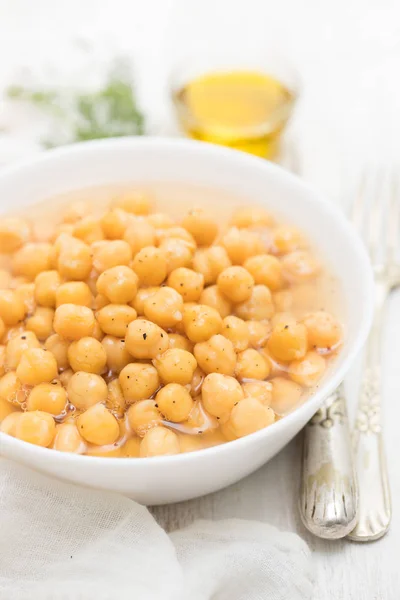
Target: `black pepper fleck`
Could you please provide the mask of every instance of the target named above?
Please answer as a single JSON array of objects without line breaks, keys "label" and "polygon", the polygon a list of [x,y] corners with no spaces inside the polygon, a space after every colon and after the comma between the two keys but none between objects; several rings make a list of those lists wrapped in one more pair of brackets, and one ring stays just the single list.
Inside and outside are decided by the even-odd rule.
[{"label": "black pepper fleck", "polygon": [[21,339],[25,340],[26,338],[26,336],[21,336]]},{"label": "black pepper fleck", "polygon": [[147,337],[147,333],[143,333],[143,336],[142,336],[145,341]]},{"label": "black pepper fleck", "polygon": [[288,324],[287,326],[286,324],[284,327],[285,330],[289,328]]}]

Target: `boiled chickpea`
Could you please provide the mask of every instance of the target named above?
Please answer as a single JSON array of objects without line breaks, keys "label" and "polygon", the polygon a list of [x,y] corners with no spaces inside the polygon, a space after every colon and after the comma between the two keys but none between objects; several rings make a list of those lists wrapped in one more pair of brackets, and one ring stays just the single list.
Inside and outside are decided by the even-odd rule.
[{"label": "boiled chickpea", "polygon": [[207,340],[212,336],[220,332],[222,328],[222,320],[220,315],[215,308],[200,304],[198,305],[191,305],[184,308],[183,317],[183,325],[185,333],[190,340],[194,342],[201,342]]},{"label": "boiled chickpea", "polygon": [[64,423],[56,426],[56,432],[53,444],[53,448],[60,451],[82,454],[86,451],[86,445],[83,439],[80,435],[78,429],[74,423]]},{"label": "boiled chickpea", "polygon": [[276,377],[271,380],[272,388],[272,398],[270,404],[271,407],[278,415],[283,416],[292,410],[299,402],[302,394],[302,390],[301,386],[294,382],[282,377]]},{"label": "boiled chickpea", "polygon": [[131,216],[123,210],[117,208],[109,211],[102,217],[100,221],[103,233],[106,238],[111,240],[123,238],[126,230],[130,222]]},{"label": "boiled chickpea", "polygon": [[17,276],[12,278],[9,288],[15,290],[22,285],[26,285],[27,283],[31,283],[29,278],[28,278],[24,276]]},{"label": "boiled chickpea", "polygon": [[16,336],[21,335],[26,331],[25,326],[26,325],[22,322],[17,325],[13,327],[10,327],[6,328],[6,330],[2,339],[3,344],[7,344],[12,338]]},{"label": "boiled chickpea", "polygon": [[249,346],[255,348],[260,348],[264,346],[267,342],[270,336],[271,332],[271,324],[267,321],[248,321],[246,322],[249,338]]},{"label": "boiled chickpea", "polygon": [[222,293],[217,285],[213,285],[206,288],[202,293],[199,299],[199,301],[201,304],[209,306],[217,310],[221,317],[224,318],[230,314],[232,309],[231,304],[227,297]]},{"label": "boiled chickpea", "polygon": [[67,387],[69,382],[73,376],[74,375],[74,371],[73,370],[69,368],[64,370],[60,373],[59,378],[61,382],[64,387]]},{"label": "boiled chickpea", "polygon": [[162,418],[160,412],[157,407],[156,401],[152,400],[142,400],[129,407],[127,414],[128,423],[132,431],[134,431],[138,436],[143,437],[149,429],[162,424]]},{"label": "boiled chickpea", "polygon": [[126,348],[133,357],[140,359],[150,359],[155,358],[167,350],[169,346],[169,341],[168,334],[161,328],[157,325],[149,321],[142,319],[138,319],[129,324],[125,339]]},{"label": "boiled chickpea", "polygon": [[230,259],[234,265],[242,265],[250,257],[254,255],[259,254],[264,250],[261,238],[257,233],[244,229],[239,229],[236,227],[231,227],[221,239],[221,244],[226,250]]},{"label": "boiled chickpea", "polygon": [[138,278],[135,272],[127,266],[122,265],[108,269],[101,274],[97,281],[97,291],[107,297],[110,302],[118,304],[125,304],[133,300],[137,292],[138,286]]},{"label": "boiled chickpea", "polygon": [[12,279],[11,273],[10,272],[4,269],[0,269],[0,289],[5,289],[9,287],[10,287]]},{"label": "boiled chickpea", "polygon": [[234,348],[235,352],[240,352],[244,350],[248,347],[249,341],[249,334],[246,322],[241,319],[232,315],[231,315],[224,318],[222,327],[221,334],[229,340],[230,340]]},{"label": "boiled chickpea", "polygon": [[26,309],[23,301],[15,291],[3,289],[0,292],[0,317],[7,326],[11,326],[15,325],[25,317]]},{"label": "boiled chickpea", "polygon": [[204,209],[199,208],[197,209],[191,209],[183,219],[182,223],[182,227],[186,229],[194,238],[196,242],[199,246],[210,246],[216,238],[218,231],[218,225],[207,213]]},{"label": "boiled chickpea", "polygon": [[29,348],[40,348],[41,346],[36,336],[33,332],[27,331],[12,338],[7,344],[5,352],[5,365],[8,370],[15,370],[19,363],[23,352]]},{"label": "boiled chickpea", "polygon": [[93,265],[96,270],[101,273],[115,266],[128,265],[132,259],[132,251],[128,243],[123,240],[108,240],[95,243],[91,246],[93,253]]},{"label": "boiled chickpea", "polygon": [[15,430],[15,437],[24,441],[44,447],[49,447],[53,441],[55,434],[55,422],[52,416],[45,412],[38,410],[24,413],[17,419]]},{"label": "boiled chickpea", "polygon": [[220,429],[225,441],[233,441],[237,439],[238,439],[238,437],[235,432],[233,428],[230,420],[220,424]]},{"label": "boiled chickpea", "polygon": [[197,343],[194,348],[194,354],[200,368],[207,374],[214,372],[233,376],[235,371],[236,363],[236,354],[232,343],[222,335],[213,335],[209,340],[201,343]]},{"label": "boiled chickpea", "polygon": [[341,326],[338,322],[330,313],[323,311],[316,311],[305,316],[302,321],[307,329],[309,346],[312,348],[334,349],[341,342],[342,334]]},{"label": "boiled chickpea", "polygon": [[231,411],[235,405],[243,399],[244,395],[241,387],[238,381],[233,377],[217,373],[210,373],[204,380],[202,387],[202,402],[205,409],[212,415],[224,421],[228,419]]},{"label": "boiled chickpea", "polygon": [[16,409],[15,411],[7,415],[2,421],[0,425],[0,431],[14,437],[16,436],[16,430],[17,424],[20,418],[24,413]]},{"label": "boiled chickpea", "polygon": [[76,222],[73,228],[73,236],[81,240],[89,245],[95,242],[100,241],[104,239],[103,228],[102,230],[101,222],[96,218],[91,216],[87,216],[82,219]]},{"label": "boiled chickpea", "polygon": [[260,207],[242,207],[235,210],[232,217],[231,221],[231,225],[238,228],[259,227],[267,227],[273,225],[273,219],[271,215],[266,211]]},{"label": "boiled chickpea", "polygon": [[136,319],[137,313],[132,307],[126,304],[109,304],[96,313],[97,320],[104,333],[118,337],[124,337],[126,333],[129,324]]},{"label": "boiled chickpea", "polygon": [[279,360],[286,361],[298,360],[305,356],[307,349],[307,328],[302,324],[297,322],[293,319],[279,321],[274,327],[268,342],[268,348],[272,355]]},{"label": "boiled chickpea", "polygon": [[0,339],[3,338],[3,337],[6,332],[6,327],[4,322],[2,318],[0,316]]},{"label": "boiled chickpea", "polygon": [[4,375],[5,371],[5,363],[6,349],[4,345],[0,345],[0,377],[2,377]]},{"label": "boiled chickpea", "polygon": [[17,406],[20,404],[19,399],[19,394],[22,386],[20,381],[17,376],[15,371],[10,371],[1,377],[0,382],[0,399],[1,399]]},{"label": "boiled chickpea", "polygon": [[276,310],[280,312],[284,312],[292,310],[294,305],[294,299],[293,290],[284,289],[278,291],[273,294],[273,300]]},{"label": "boiled chickpea", "polygon": [[272,424],[275,419],[274,411],[269,407],[263,404],[255,398],[249,398],[245,398],[233,408],[230,416],[229,423],[237,437],[242,437],[260,430]]},{"label": "boiled chickpea", "polygon": [[119,375],[119,380],[125,400],[129,404],[136,402],[139,400],[148,399],[156,392],[160,385],[159,377],[156,368],[149,364],[141,363],[130,363],[122,369]]},{"label": "boiled chickpea", "polygon": [[249,299],[251,296],[254,285],[254,280],[250,273],[243,267],[239,266],[232,266],[221,272],[217,280],[218,289],[228,298],[235,303],[243,302]]},{"label": "boiled chickpea", "polygon": [[284,276],[288,281],[295,282],[301,282],[314,279],[320,270],[320,263],[307,251],[298,250],[284,256],[281,263]]},{"label": "boiled chickpea", "polygon": [[111,458],[120,458],[123,456],[122,451],[122,447],[116,444],[111,445],[102,445],[96,446],[90,445],[87,447],[86,454],[89,456],[93,456]]},{"label": "boiled chickpea", "polygon": [[267,254],[262,254],[260,255],[252,256],[245,261],[244,266],[252,276],[256,284],[262,284],[267,286],[272,291],[280,290],[284,284],[284,280],[282,270],[282,263],[275,256]]},{"label": "boiled chickpea", "polygon": [[249,381],[243,383],[242,386],[243,392],[245,397],[250,397],[255,398],[268,407],[270,405],[272,398],[272,384],[267,381]]},{"label": "boiled chickpea", "polygon": [[99,310],[105,306],[106,306],[111,303],[110,302],[103,294],[97,294],[94,299],[93,304],[94,311],[95,310]]},{"label": "boiled chickpea", "polygon": [[31,280],[35,278],[41,271],[45,271],[51,269],[51,256],[52,246],[47,243],[27,243],[14,254],[12,262],[13,270],[14,274],[24,276]]},{"label": "boiled chickpea", "polygon": [[60,276],[58,272],[54,270],[44,271],[36,275],[35,284],[35,293],[34,291],[35,300],[39,305],[47,307],[55,307],[56,301],[56,291],[61,282]]},{"label": "boiled chickpea", "polygon": [[69,342],[57,334],[54,334],[47,338],[44,344],[44,348],[49,351],[53,354],[55,358],[57,363],[58,369],[63,370],[69,367],[68,354]]},{"label": "boiled chickpea", "polygon": [[31,331],[36,334],[39,340],[44,340],[48,337],[53,334],[53,322],[55,314],[54,309],[46,307],[40,306],[35,309],[35,310],[32,316],[29,317],[26,321],[26,326],[27,330]]},{"label": "boiled chickpea", "polygon": [[51,352],[38,348],[28,348],[22,352],[20,361],[16,370],[16,375],[22,384],[34,386],[44,382],[50,382],[58,376],[57,361]]},{"label": "boiled chickpea", "polygon": [[84,281],[72,281],[61,284],[56,291],[56,308],[64,304],[73,304],[90,308],[92,307],[93,297],[89,287]]},{"label": "boiled chickpea", "polygon": [[313,387],[319,380],[322,376],[326,368],[325,359],[316,352],[310,351],[306,353],[303,359],[291,362],[288,369],[288,374],[291,379],[304,387]]},{"label": "boiled chickpea", "polygon": [[267,360],[255,349],[249,348],[238,354],[237,358],[236,373],[237,378],[242,381],[251,379],[262,380],[266,379],[270,372],[270,366]]},{"label": "boiled chickpea", "polygon": [[151,213],[146,218],[146,222],[147,222],[157,229],[166,228],[172,227],[176,225],[175,221],[168,215],[164,213]]},{"label": "boiled chickpea", "polygon": [[75,371],[84,371],[90,373],[100,374],[104,372],[107,360],[107,354],[101,342],[92,337],[84,337],[71,343],[68,349],[68,359],[72,369]]},{"label": "boiled chickpea", "polygon": [[193,254],[193,248],[191,243],[181,239],[175,238],[166,238],[160,243],[159,248],[166,258],[167,264],[167,275],[178,268],[187,268],[191,266]]},{"label": "boiled chickpea", "polygon": [[192,353],[193,349],[193,343],[184,336],[180,334],[169,334],[169,349],[179,349],[187,351]]},{"label": "boiled chickpea", "polygon": [[122,194],[111,203],[112,208],[116,208],[135,215],[148,215],[151,211],[153,204],[153,200],[147,193],[136,191],[130,191]]},{"label": "boiled chickpea", "polygon": [[102,340],[102,344],[106,354],[106,361],[108,369],[118,374],[127,364],[131,362],[132,358],[125,346],[125,340],[113,336],[107,335]]},{"label": "boiled chickpea", "polygon": [[134,220],[129,223],[123,236],[125,241],[130,245],[134,257],[136,254],[144,248],[149,247],[154,247],[156,243],[156,233],[153,226],[145,221]]},{"label": "boiled chickpea", "polygon": [[55,332],[65,339],[73,340],[77,340],[83,337],[91,336],[94,328],[95,320],[92,310],[86,307],[72,304],[63,304],[56,309],[53,324]]},{"label": "boiled chickpea", "polygon": [[96,374],[89,373],[82,371],[78,371],[70,377],[67,386],[68,399],[78,410],[86,410],[90,407],[98,403],[106,401],[108,393],[107,385],[103,378]]},{"label": "boiled chickpea", "polygon": [[18,411],[18,407],[14,405],[0,397],[0,423],[2,423],[7,416],[17,411]]},{"label": "boiled chickpea", "polygon": [[122,389],[118,379],[116,378],[108,383],[108,396],[106,402],[106,406],[116,417],[121,418],[123,417],[126,409],[126,404]]},{"label": "boiled chickpea", "polygon": [[77,420],[77,427],[80,435],[87,441],[98,446],[112,444],[118,439],[120,432],[119,424],[117,420],[104,405],[99,403],[92,406],[79,416]]},{"label": "boiled chickpea", "polygon": [[181,422],[187,420],[193,407],[193,401],[191,395],[185,387],[176,383],[170,383],[161,388],[161,389],[156,396],[156,405],[167,420],[174,422]]},{"label": "boiled chickpea", "polygon": [[220,273],[232,264],[227,252],[225,248],[221,246],[213,246],[209,248],[200,249],[195,252],[193,259],[193,269],[197,272],[202,274],[206,285],[215,283]]},{"label": "boiled chickpea", "polygon": [[31,226],[28,222],[20,218],[12,217],[2,217],[0,220],[0,253],[11,253],[16,251],[29,241],[32,233]]},{"label": "boiled chickpea", "polygon": [[33,314],[36,304],[34,295],[35,289],[35,283],[26,283],[17,287],[15,290],[16,293],[23,302],[25,307],[26,314]]},{"label": "boiled chickpea", "polygon": [[174,270],[169,274],[167,282],[169,286],[175,289],[182,297],[185,302],[193,302],[198,301],[203,290],[204,286],[204,279],[203,275],[185,267],[181,267]]},{"label": "boiled chickpea", "polygon": [[285,254],[293,251],[303,247],[304,245],[304,241],[303,237],[299,231],[292,227],[282,226],[273,231],[273,244],[275,252],[279,254]]},{"label": "boiled chickpea", "polygon": [[91,212],[92,208],[91,204],[87,201],[81,200],[77,200],[69,205],[63,216],[64,223],[74,223],[79,220],[83,218]]},{"label": "boiled chickpea", "polygon": [[189,384],[192,380],[194,372],[197,366],[196,360],[192,353],[181,349],[169,349],[157,358],[152,361],[157,370],[161,380],[164,384],[169,383],[177,383],[183,385]]},{"label": "boiled chickpea", "polygon": [[42,383],[35,386],[31,391],[28,397],[27,404],[27,410],[32,411],[37,411],[35,410],[43,411],[55,416],[59,415],[65,410],[67,403],[67,394],[65,389],[57,381],[52,383]]},{"label": "boiled chickpea", "polygon": [[92,269],[92,257],[90,247],[79,239],[69,238],[72,242],[62,244],[58,255],[57,266],[60,275],[66,279],[82,281],[88,278]]},{"label": "boiled chickpea", "polygon": [[147,318],[163,328],[167,328],[172,327],[182,320],[183,300],[180,294],[172,288],[166,286],[161,288],[150,297],[145,300],[144,305],[144,314]]},{"label": "boiled chickpea", "polygon": [[254,320],[258,321],[271,318],[274,312],[274,306],[271,293],[268,287],[261,285],[254,285],[251,296],[248,300],[236,305],[235,312],[237,316],[245,320]]},{"label": "boiled chickpea", "polygon": [[150,429],[145,435],[140,446],[140,457],[149,457],[165,455],[172,455],[180,453],[180,449],[178,436],[173,432],[166,428],[157,426]]},{"label": "boiled chickpea", "polygon": [[158,248],[149,246],[141,249],[135,256],[132,262],[132,268],[138,276],[142,286],[158,286],[163,282],[167,275],[167,259],[163,251]]},{"label": "boiled chickpea", "polygon": [[121,448],[121,456],[127,458],[140,458],[140,449],[141,439],[138,437],[132,437],[134,438],[129,438]]},{"label": "boiled chickpea", "polygon": [[182,227],[170,227],[168,228],[161,228],[156,230],[156,241],[158,245],[164,240],[170,238],[180,239],[186,241],[194,252],[197,246],[196,242],[194,238],[187,230]]},{"label": "boiled chickpea", "polygon": [[161,288],[157,287],[147,287],[145,288],[140,288],[137,293],[136,296],[130,304],[137,312],[137,314],[143,316],[144,314],[144,301],[148,298]]}]

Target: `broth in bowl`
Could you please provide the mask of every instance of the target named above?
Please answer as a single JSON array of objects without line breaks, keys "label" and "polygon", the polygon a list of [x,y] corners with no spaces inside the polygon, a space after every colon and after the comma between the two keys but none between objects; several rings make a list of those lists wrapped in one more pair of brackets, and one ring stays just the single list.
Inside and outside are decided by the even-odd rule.
[{"label": "broth in bowl", "polygon": [[0,428],[3,432],[33,444],[79,454],[116,457],[148,457],[188,452],[237,439],[269,426],[292,411],[312,393],[339,352],[344,337],[338,283],[302,232],[260,207],[201,188],[158,183],[150,189],[108,188],[88,190],[44,202],[17,215],[0,219],[1,270],[0,275]]}]

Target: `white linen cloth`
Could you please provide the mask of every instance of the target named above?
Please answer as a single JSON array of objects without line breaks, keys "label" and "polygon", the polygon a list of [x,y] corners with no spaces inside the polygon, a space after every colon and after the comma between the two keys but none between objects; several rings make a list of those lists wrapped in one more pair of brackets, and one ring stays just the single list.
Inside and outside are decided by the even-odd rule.
[{"label": "white linen cloth", "polygon": [[52,479],[5,459],[0,459],[0,600],[266,600],[303,600],[311,598],[312,582],[308,547],[296,534],[281,532],[268,524],[246,520],[197,521],[184,529],[168,534],[157,524],[148,509],[123,496],[84,488]]}]

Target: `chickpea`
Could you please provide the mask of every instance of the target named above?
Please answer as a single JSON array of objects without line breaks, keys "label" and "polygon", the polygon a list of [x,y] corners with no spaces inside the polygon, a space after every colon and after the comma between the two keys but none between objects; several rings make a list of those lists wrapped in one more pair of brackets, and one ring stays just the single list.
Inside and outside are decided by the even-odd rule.
[{"label": "chickpea", "polygon": [[116,208],[109,211],[103,215],[100,222],[104,236],[108,239],[114,240],[123,238],[132,217],[126,212],[120,209]]},{"label": "chickpea", "polygon": [[193,353],[193,343],[189,341],[186,337],[180,334],[169,334],[169,349],[179,349],[184,350],[188,352]]},{"label": "chickpea", "polygon": [[169,338],[167,333],[157,325],[149,321],[142,319],[138,319],[129,325],[125,339],[126,348],[133,357],[140,359],[152,359],[165,352],[169,346]]},{"label": "chickpea", "polygon": [[24,303],[20,296],[15,291],[3,289],[4,290],[0,290],[0,316],[5,324],[5,325],[10,326],[16,325],[20,321],[24,319],[26,311]]},{"label": "chickpea", "polygon": [[144,305],[144,313],[147,318],[163,328],[167,328],[172,327],[182,320],[183,300],[180,294],[172,288],[166,286],[161,288],[150,297],[145,300]]},{"label": "chickpea", "polygon": [[188,268],[191,266],[193,254],[193,248],[191,243],[181,239],[175,238],[166,238],[160,243],[159,248],[166,258],[167,262],[167,274],[169,274],[173,271],[179,268]]},{"label": "chickpea", "polygon": [[90,308],[92,307],[93,299],[89,286],[84,281],[74,281],[61,284],[56,291],[56,308],[64,304],[73,304]]},{"label": "chickpea", "polygon": [[29,348],[40,348],[41,346],[36,336],[33,332],[27,331],[12,338],[8,343],[5,350],[5,365],[8,370],[15,370],[19,363],[23,352]]},{"label": "chickpea", "polygon": [[25,324],[21,321],[17,326],[6,328],[6,330],[2,339],[3,344],[7,344],[12,338],[16,336],[21,335],[26,331],[25,328]]},{"label": "chickpea", "polygon": [[259,227],[270,227],[273,223],[273,219],[270,214],[260,207],[240,207],[234,211],[231,222],[231,225],[238,228]]},{"label": "chickpea", "polygon": [[193,251],[198,247],[194,238],[187,230],[182,227],[170,227],[168,228],[161,228],[156,230],[156,241],[158,245],[164,240],[170,238],[178,239],[186,241]]},{"label": "chickpea", "polygon": [[178,436],[170,430],[164,427],[158,427],[158,426],[150,429],[145,435],[140,446],[140,457],[150,457],[164,455],[172,455],[180,453],[180,449]]},{"label": "chickpea", "polygon": [[31,229],[31,225],[26,221],[20,218],[12,217],[2,217],[0,220],[0,253],[11,253],[15,252],[30,240],[32,232]]},{"label": "chickpea", "polygon": [[236,305],[235,312],[237,316],[245,320],[253,320],[260,321],[271,318],[274,312],[274,306],[271,293],[268,287],[261,285],[254,285],[251,296],[248,300]]},{"label": "chickpea", "polygon": [[341,327],[337,320],[329,313],[324,311],[318,311],[313,313],[310,313],[303,318],[302,322],[307,329],[309,347],[314,348],[321,348],[329,350],[334,349],[341,343],[342,333]]},{"label": "chickpea", "polygon": [[2,318],[0,316],[0,339],[3,338],[3,337],[6,332],[6,327]]},{"label": "chickpea", "polygon": [[168,215],[164,213],[151,213],[146,218],[146,222],[152,225],[155,229],[167,228],[175,226],[175,221]]},{"label": "chickpea", "polygon": [[108,395],[108,390],[107,385],[103,378],[96,374],[89,373],[82,371],[78,371],[71,376],[67,384],[67,390],[69,401],[79,410],[85,410],[98,403],[105,402]]},{"label": "chickpea", "polygon": [[57,363],[58,369],[63,370],[69,367],[68,354],[69,342],[61,337],[57,334],[54,334],[47,338],[44,344],[44,348],[49,351],[53,354],[55,358]]},{"label": "chickpea", "polygon": [[140,447],[141,441],[139,437],[135,437],[133,438],[129,438],[121,448],[121,456],[128,458],[140,458]]},{"label": "chickpea", "polygon": [[108,396],[106,402],[106,406],[117,418],[122,418],[125,412],[126,404],[122,389],[118,379],[116,378],[108,383]]},{"label": "chickpea", "polygon": [[86,441],[99,446],[112,444],[118,439],[120,432],[119,424],[117,420],[104,405],[99,403],[92,406],[79,416],[77,420],[77,427],[80,434]]},{"label": "chickpea", "polygon": [[36,334],[39,340],[44,340],[48,337],[54,333],[53,328],[53,322],[55,314],[54,309],[46,307],[39,306],[35,310],[32,316],[26,320],[26,329]]},{"label": "chickpea", "polygon": [[87,201],[82,200],[78,200],[70,204],[63,216],[64,223],[74,223],[79,220],[90,214],[92,208],[91,204]]},{"label": "chickpea", "polygon": [[47,307],[54,307],[56,302],[56,291],[61,282],[59,273],[54,270],[49,271],[43,271],[36,276],[35,283],[35,290],[34,294],[37,304]]},{"label": "chickpea", "polygon": [[236,356],[233,345],[228,339],[221,335],[213,335],[209,340],[201,343],[197,343],[194,348],[194,354],[200,368],[207,374],[214,372],[233,376],[235,371],[236,363]]},{"label": "chickpea", "polygon": [[136,296],[130,304],[137,312],[137,314],[143,316],[144,314],[144,304],[145,300],[161,288],[157,287],[147,287],[145,288],[140,288],[138,291]]},{"label": "chickpea", "polygon": [[209,306],[217,310],[221,317],[224,318],[230,314],[232,309],[231,304],[226,296],[222,293],[217,285],[213,285],[206,288],[202,293],[199,300],[201,304]]},{"label": "chickpea", "polygon": [[89,456],[93,456],[110,458],[121,458],[123,455],[121,446],[115,444],[111,445],[106,445],[94,446],[90,445],[87,447],[86,454]]},{"label": "chickpea", "polygon": [[91,216],[87,216],[75,223],[73,230],[73,236],[81,240],[89,245],[95,242],[99,241],[104,240],[104,236],[102,227],[101,222],[96,218]]},{"label": "chickpea", "polygon": [[15,405],[14,405],[7,401],[2,398],[0,398],[0,423],[2,423],[7,416],[19,410],[18,409]]},{"label": "chickpea", "polygon": [[221,331],[222,327],[222,320],[220,315],[215,308],[200,304],[198,305],[192,305],[184,308],[183,317],[183,325],[185,333],[190,340],[194,342],[200,342],[205,341]]},{"label": "chickpea", "polygon": [[274,411],[269,407],[263,404],[255,398],[249,398],[245,398],[235,406],[232,410],[229,422],[233,430],[237,437],[242,437],[260,430],[272,424],[275,419]]},{"label": "chickpea", "polygon": [[202,274],[206,285],[211,284],[216,282],[218,277],[221,272],[232,264],[225,248],[221,246],[213,246],[209,248],[200,249],[195,252],[193,259],[193,270]]},{"label": "chickpea", "polygon": [[27,404],[27,411],[43,411],[55,416],[61,415],[66,408],[67,402],[67,394],[65,389],[58,382],[54,382],[50,383],[42,383],[35,386],[31,391],[28,397]]},{"label": "chickpea", "polygon": [[185,387],[176,383],[170,383],[161,388],[161,389],[156,396],[156,405],[167,420],[174,422],[182,422],[188,419],[190,413],[193,407],[193,401],[191,395]]},{"label": "chickpea", "polygon": [[74,371],[73,370],[69,368],[70,369],[66,369],[60,373],[59,378],[61,382],[64,387],[67,387],[69,382],[73,376],[74,375]]},{"label": "chickpea", "polygon": [[194,372],[197,366],[196,360],[192,353],[181,349],[168,349],[167,351],[157,358],[152,361],[157,370],[161,380],[164,384],[171,383],[177,383],[183,385],[189,384],[192,380]]},{"label": "chickpea", "polygon": [[152,211],[153,201],[151,197],[143,192],[135,191],[137,192],[130,191],[124,193],[117,198],[112,202],[112,208],[116,208],[135,215],[147,215]]},{"label": "chickpea", "polygon": [[125,304],[133,300],[136,295],[138,287],[138,278],[135,272],[127,266],[122,265],[108,269],[101,274],[97,281],[97,291],[107,297],[110,302],[118,304]]},{"label": "chickpea", "polygon": [[65,339],[73,340],[77,340],[83,337],[91,336],[94,328],[95,320],[92,310],[86,307],[72,304],[63,304],[56,309],[53,324],[55,332]]},{"label": "chickpea", "polygon": [[195,302],[199,300],[204,287],[204,278],[202,274],[190,269],[183,267],[181,267],[174,270],[169,274],[167,282],[169,286],[175,289],[182,297],[185,302]]},{"label": "chickpea", "polygon": [[136,319],[137,313],[133,308],[125,304],[110,304],[100,309],[96,314],[97,320],[101,328],[104,333],[118,337],[125,337],[129,324]]},{"label": "chickpea", "polygon": [[35,283],[26,283],[17,287],[15,291],[16,293],[23,302],[25,307],[25,311],[28,315],[33,313],[35,309],[36,305],[35,298],[34,299]]},{"label": "chickpea", "polygon": [[21,390],[21,383],[18,378],[15,371],[10,371],[1,377],[0,382],[0,399],[1,399],[17,406],[21,405],[20,404],[19,399],[19,393]]},{"label": "chickpea", "polygon": [[220,429],[225,441],[233,441],[237,439],[238,439],[238,437],[235,432],[233,428],[230,420],[220,424]]},{"label": "chickpea", "polygon": [[217,280],[218,289],[228,298],[235,303],[243,302],[247,300],[251,297],[254,284],[254,280],[250,273],[243,267],[239,266],[232,266],[221,272]]},{"label": "chickpea", "polygon": [[71,366],[74,371],[84,371],[90,373],[100,374],[104,372],[107,360],[107,354],[101,342],[92,337],[84,337],[71,343],[68,349],[68,359]]},{"label": "chickpea", "polygon": [[132,267],[139,279],[142,286],[156,286],[161,284],[167,276],[167,259],[163,251],[155,247],[148,246],[143,248],[137,253],[132,262]]},{"label": "chickpea", "polygon": [[148,399],[156,392],[160,385],[158,373],[155,367],[149,364],[141,363],[131,363],[123,368],[119,376],[119,380],[126,403],[131,404],[140,400]]},{"label": "chickpea", "polygon": [[249,338],[249,346],[257,349],[263,347],[267,342],[270,336],[271,332],[271,324],[267,321],[248,321],[246,322]]},{"label": "chickpea", "polygon": [[38,410],[24,413],[17,419],[15,430],[15,437],[24,441],[44,447],[49,447],[53,441],[55,434],[55,422],[53,417],[46,412]]},{"label": "chickpea", "polygon": [[233,377],[217,373],[210,373],[204,380],[202,387],[202,402],[205,409],[212,415],[224,421],[228,419],[231,411],[235,405],[243,399],[244,395],[241,387],[238,381]]},{"label": "chickpea", "polygon": [[222,238],[221,243],[226,250],[230,259],[234,265],[242,265],[250,257],[254,255],[259,254],[264,250],[261,238],[258,234],[249,230],[232,227],[225,234]]},{"label": "chickpea", "polygon": [[102,340],[102,344],[106,354],[106,362],[108,369],[118,374],[127,364],[131,362],[132,358],[125,346],[125,340],[113,336],[107,335]]},{"label": "chickpea", "polygon": [[283,226],[277,228],[273,233],[273,244],[275,252],[279,254],[285,254],[291,252],[300,248],[304,247],[304,241],[303,237],[298,230],[292,227]]},{"label": "chickpea", "polygon": [[284,289],[278,291],[273,294],[273,300],[276,310],[280,312],[284,312],[289,311],[293,309],[294,303],[294,299],[293,290]]},{"label": "chickpea", "polygon": [[248,379],[265,380],[270,373],[270,364],[257,350],[249,348],[238,354],[237,358],[236,375],[238,379],[242,381]]},{"label": "chickpea", "polygon": [[184,218],[181,225],[192,235],[199,246],[210,246],[216,238],[218,231],[218,224],[209,216],[205,210],[200,208],[196,209],[191,209]]},{"label": "chickpea", "polygon": [[4,345],[0,345],[0,377],[2,377],[4,375],[5,371],[5,366],[6,348]]},{"label": "chickpea", "polygon": [[10,289],[14,289],[15,290],[22,285],[24,285],[31,282],[28,277],[22,276],[17,276],[12,278],[10,285]]},{"label": "chickpea", "polygon": [[320,263],[307,251],[298,250],[283,257],[282,264],[283,274],[288,281],[295,282],[300,282],[309,280],[315,278],[320,270]]},{"label": "chickpea", "polygon": [[288,369],[288,374],[291,379],[304,387],[313,387],[319,380],[322,376],[326,368],[325,359],[315,351],[308,351],[303,359],[291,362]]},{"label": "chickpea", "polygon": [[302,324],[297,322],[293,319],[279,321],[273,329],[267,345],[271,354],[279,360],[286,361],[298,360],[305,356],[307,349],[307,328]]},{"label": "chickpea", "polygon": [[110,303],[108,299],[102,294],[97,294],[94,299],[93,306],[94,310],[99,310]]},{"label": "chickpea", "polygon": [[154,400],[142,400],[129,407],[127,414],[128,423],[132,431],[134,431],[138,436],[143,437],[149,429],[162,424],[162,418],[160,413]]},{"label": "chickpea", "polygon": [[252,276],[255,283],[265,285],[272,291],[276,291],[280,289],[284,286],[284,280],[282,270],[282,264],[279,259],[272,255],[266,254],[262,254],[260,255],[252,256],[245,261],[244,266]]},{"label": "chickpea", "polygon": [[28,243],[23,246],[14,254],[12,262],[13,270],[14,274],[24,276],[31,280],[35,278],[41,271],[45,271],[51,269],[51,256],[52,246],[47,243]]},{"label": "chickpea", "polygon": [[134,256],[144,248],[149,247],[154,247],[156,243],[156,233],[153,226],[145,221],[134,220],[129,223],[123,236],[125,241],[130,245],[133,256]]},{"label": "chickpea", "polygon": [[115,266],[128,265],[132,259],[132,251],[128,243],[123,240],[107,240],[92,244],[93,258],[93,265],[96,270],[101,273]]},{"label": "chickpea", "polygon": [[60,274],[64,279],[82,281],[88,278],[92,269],[92,257],[90,247],[80,240],[67,236],[72,242],[61,244],[60,250],[58,255],[57,266]]},{"label": "chickpea", "polygon": [[246,398],[249,397],[255,398],[260,401],[263,405],[269,406],[271,402],[272,398],[272,384],[267,381],[249,381],[242,384],[243,393]]},{"label": "chickpea", "polygon": [[21,382],[22,384],[34,386],[44,382],[50,382],[57,377],[58,373],[56,360],[51,352],[38,348],[28,348],[22,352],[20,361],[16,370],[17,377]]},{"label": "chickpea", "polygon": [[24,414],[20,411],[15,410],[6,416],[2,421],[0,425],[0,431],[14,437],[16,436],[16,430],[17,424],[20,418]]},{"label": "chickpea", "polygon": [[11,286],[12,278],[11,274],[6,270],[4,269],[0,269],[0,289],[6,289],[10,287]]},{"label": "chickpea", "polygon": [[86,445],[75,424],[71,423],[64,423],[56,426],[56,432],[53,444],[53,448],[60,451],[78,454],[83,454],[86,449]]},{"label": "chickpea", "polygon": [[272,388],[272,398],[270,405],[274,412],[281,416],[283,416],[292,410],[299,402],[302,394],[302,390],[301,386],[294,382],[282,377],[276,377],[271,380]]},{"label": "chickpea", "polygon": [[249,343],[249,334],[246,322],[241,319],[232,315],[231,315],[224,318],[222,327],[221,334],[229,340],[230,340],[234,348],[235,352],[240,352],[244,350],[248,347]]}]

